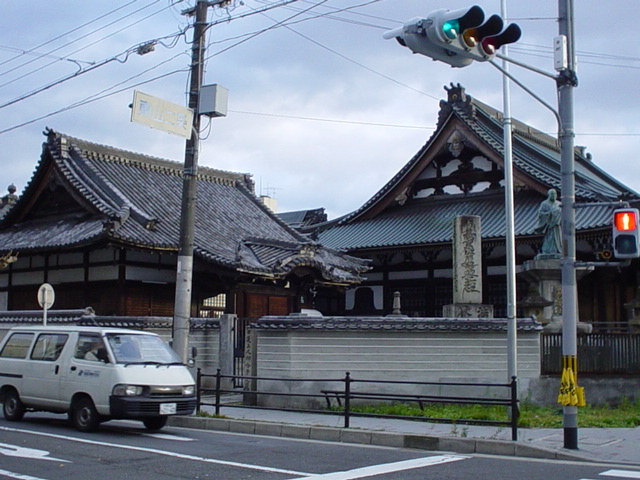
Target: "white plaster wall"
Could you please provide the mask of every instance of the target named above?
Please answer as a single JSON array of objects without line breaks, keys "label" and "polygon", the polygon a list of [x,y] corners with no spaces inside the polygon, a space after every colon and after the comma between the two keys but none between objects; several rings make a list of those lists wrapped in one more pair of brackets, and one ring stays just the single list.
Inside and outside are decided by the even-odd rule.
[{"label": "white plaster wall", "polygon": [[[397,332],[389,331],[333,332],[306,330],[284,331],[258,331],[257,354],[257,377],[309,379],[305,383],[264,382],[260,388],[268,391],[319,395],[318,399],[275,397],[264,397],[265,405],[281,407],[322,407],[324,401],[320,394],[323,389],[343,389],[344,385],[337,381],[345,377],[347,371],[354,380],[386,380],[416,382],[461,382],[507,384],[507,333],[469,332]],[[466,396],[508,395],[508,389],[456,387],[449,386],[371,385],[354,383],[353,388],[362,391],[383,391],[391,393]],[[520,395],[528,396],[530,380],[540,377],[539,333],[520,332],[518,339],[518,378]]]}]

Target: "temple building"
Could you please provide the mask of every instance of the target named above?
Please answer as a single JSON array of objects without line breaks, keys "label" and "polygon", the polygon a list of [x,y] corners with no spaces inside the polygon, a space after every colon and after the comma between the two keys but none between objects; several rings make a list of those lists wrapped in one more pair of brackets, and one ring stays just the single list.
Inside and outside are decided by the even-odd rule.
[{"label": "temple building", "polygon": [[[97,144],[48,129],[40,160],[29,183],[18,199],[12,185],[2,201],[0,218],[0,310],[38,310],[37,290],[45,282],[55,287],[55,309],[74,309],[92,307],[98,315],[139,316],[173,316],[182,185],[182,164]],[[367,262],[324,247],[293,229],[279,218],[256,197],[251,176],[199,167],[198,174],[191,316],[196,317],[216,317],[225,312],[247,317],[297,312],[310,303],[312,293],[345,289],[361,281]]]},{"label": "temple building", "polygon": [[[436,131],[408,163],[360,208],[342,217],[301,229],[315,234],[321,244],[373,262],[364,283],[350,289],[344,299],[344,311],[350,315],[383,315],[391,313],[394,292],[401,292],[402,313],[418,317],[439,317],[454,298],[452,237],[454,218],[462,216],[481,217],[482,303],[493,306],[493,316],[506,316],[506,227],[503,146],[503,118],[501,112],[469,96],[461,85],[447,86],[448,99],[441,101]],[[611,256],[611,220],[616,202],[626,202],[633,207],[640,206],[640,195],[599,168],[583,147],[575,150],[576,229],[578,272],[579,321],[593,325],[593,331],[625,330],[631,320],[628,305],[634,300],[639,282],[638,259],[621,263]],[[541,255],[543,237],[539,208],[553,189],[561,201],[560,148],[556,138],[513,120],[513,162],[517,281],[518,316],[524,316],[535,310],[547,323],[561,310],[559,290],[560,272],[537,265],[532,270],[531,262],[553,259],[554,255]],[[333,314],[342,313],[330,310],[331,300],[321,299],[316,306]],[[549,287],[547,274],[554,278]]]}]

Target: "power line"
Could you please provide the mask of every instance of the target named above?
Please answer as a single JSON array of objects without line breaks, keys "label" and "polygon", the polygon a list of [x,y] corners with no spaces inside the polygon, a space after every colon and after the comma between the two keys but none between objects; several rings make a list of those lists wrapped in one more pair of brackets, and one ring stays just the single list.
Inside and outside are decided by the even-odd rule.
[{"label": "power line", "polygon": [[79,64],[81,63],[90,64],[91,62],[79,60],[79,59],[58,56],[47,54],[40,53],[33,50],[26,50],[15,47],[8,46],[4,45],[0,45],[0,50],[4,50],[12,52],[17,52],[23,55],[27,55],[34,56],[40,58],[52,58],[59,61],[69,61],[73,63]]},{"label": "power line", "polygon": [[[134,20],[126,26],[110,34],[84,46],[70,53],[69,55],[73,55],[111,37],[160,13],[171,6],[167,6],[141,19]],[[52,50],[47,53],[48,54],[55,52],[80,40],[88,37],[99,31],[115,24],[132,15],[130,14],[120,18],[94,31],[82,36],[77,39],[67,43],[62,46]],[[39,72],[57,62],[53,61],[42,67],[37,68],[27,73],[13,79],[0,85],[0,88],[9,85],[34,73]],[[0,74],[2,76],[34,62],[38,59],[32,59],[32,60],[12,69]],[[154,0],[154,2],[132,13],[137,13],[161,1],[162,0]]]},{"label": "power line", "polygon": [[[116,87],[114,86],[111,87],[77,102],[49,113],[13,126],[0,131],[0,135],[34,123],[50,117],[103,99],[130,89],[165,78],[178,73],[183,73],[189,70],[187,68],[183,68],[159,75],[148,80],[142,81],[132,85],[128,85],[120,89],[107,93],[101,94]],[[117,86],[130,80],[136,76],[134,76],[121,83],[116,85]],[[157,67],[157,66],[142,72],[143,74]],[[172,60],[178,56],[183,54],[181,53],[168,60]]]},{"label": "power line", "polygon": [[[85,27],[114,13],[140,0],[133,0],[128,3],[106,13],[96,18],[69,31],[59,35],[36,46],[28,50],[21,51],[21,53],[0,63],[0,67],[1,66],[14,60],[26,54],[29,54],[34,52],[38,49],[49,44],[54,42],[59,39]],[[5,72],[0,75],[3,75],[9,72]],[[45,56],[49,54],[44,54],[41,56]]]},{"label": "power line", "polygon": [[[410,86],[403,83],[395,79],[373,69],[344,55],[313,39],[290,27],[289,24],[282,25],[292,32],[302,37],[320,47],[352,63],[370,72],[382,77],[399,85],[436,100],[439,101],[440,99],[434,96]],[[365,6],[382,0],[373,0],[361,5],[361,6]],[[269,18],[265,13],[264,15]]]},{"label": "power line", "polygon": [[[158,80],[187,70],[181,69],[170,72],[109,93],[104,93],[149,72],[149,68],[135,76],[112,86],[107,89],[68,106],[19,125],[0,131],[1,134],[43,119],[48,117],[107,97],[131,88]],[[291,25],[302,21],[311,20],[323,17],[332,20],[340,21],[336,14],[348,9],[338,9],[332,7],[331,13],[318,14],[306,19],[291,20],[303,14],[307,15],[310,10],[319,6],[330,7],[323,5],[327,0],[318,3],[314,3],[310,8],[300,11],[295,15],[259,31],[244,35],[241,37],[249,37],[207,57],[209,59],[245,42],[267,31],[284,26],[288,28]],[[300,116],[291,116],[275,114],[236,111],[235,113],[268,116],[290,118],[304,120],[379,126],[387,126],[397,128],[429,128],[429,127],[390,125],[374,123],[344,121]],[[319,42],[308,37],[290,28],[294,33],[323,48],[371,72],[384,77],[400,85],[432,98],[439,100],[439,98],[427,94],[395,80],[357,62],[336,51],[329,48]],[[224,23],[236,19],[241,18],[292,3],[297,0],[289,0],[255,11],[231,17],[212,23],[208,28],[219,23]],[[611,133],[586,133],[577,135],[626,136],[636,136],[640,134],[630,133],[625,134]],[[540,54],[545,54],[544,47],[534,46],[534,53],[537,48]],[[618,56],[621,61],[634,60],[633,57]],[[168,60],[176,59],[177,55]],[[366,26],[378,28],[371,25]]]},{"label": "power line", "polygon": [[[182,31],[171,35],[156,39],[140,43],[114,56],[99,62],[93,63],[88,68],[83,68],[76,72],[33,90],[3,104],[0,104],[0,109],[7,107],[34,96],[67,81],[78,77],[84,74],[115,61],[122,63],[126,62],[131,53],[136,52],[140,54],[140,48],[149,45],[163,44],[162,45],[172,49],[178,41],[176,40],[186,32]],[[166,45],[160,40],[165,40],[169,38],[174,38],[173,45]],[[118,59],[124,55],[124,59]]]},{"label": "power line", "polygon": [[234,113],[248,115],[262,116],[282,118],[330,123],[345,124],[368,126],[414,129],[431,130],[435,130],[435,127],[420,126],[414,125],[403,125],[371,122],[353,121],[345,120],[310,117],[291,115],[267,113],[263,112],[254,112],[234,110],[229,110],[230,113]]},{"label": "power line", "polygon": [[311,6],[305,10],[301,12],[295,14],[291,16],[284,20],[277,22],[273,25],[253,33],[232,45],[217,52],[213,55],[206,57],[205,60],[206,61],[229,50],[254,38],[268,31],[275,29],[284,24],[290,20],[299,16],[311,10],[316,7],[321,5],[325,3],[330,0],[321,0],[320,2]]}]

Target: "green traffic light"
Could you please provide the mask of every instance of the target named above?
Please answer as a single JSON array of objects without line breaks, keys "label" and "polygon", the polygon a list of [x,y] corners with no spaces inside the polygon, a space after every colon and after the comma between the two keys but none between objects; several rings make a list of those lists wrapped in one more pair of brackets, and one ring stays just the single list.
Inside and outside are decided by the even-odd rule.
[{"label": "green traffic light", "polygon": [[447,36],[446,37],[452,40],[456,39],[458,37],[460,28],[459,22],[456,20],[450,20],[445,22],[442,26],[443,33]]}]

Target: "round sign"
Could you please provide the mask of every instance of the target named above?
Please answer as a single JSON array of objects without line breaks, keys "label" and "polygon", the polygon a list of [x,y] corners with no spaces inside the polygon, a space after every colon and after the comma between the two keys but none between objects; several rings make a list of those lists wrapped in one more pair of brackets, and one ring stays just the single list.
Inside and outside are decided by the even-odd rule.
[{"label": "round sign", "polygon": [[50,309],[53,304],[55,299],[55,295],[53,287],[47,283],[43,283],[39,288],[37,297],[39,305],[44,309]]}]

